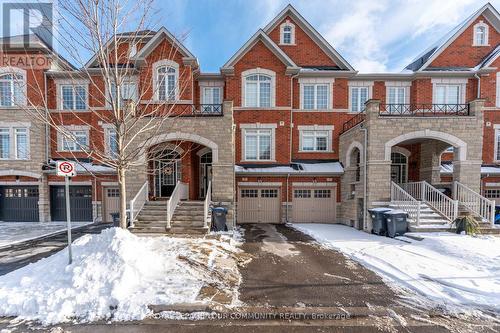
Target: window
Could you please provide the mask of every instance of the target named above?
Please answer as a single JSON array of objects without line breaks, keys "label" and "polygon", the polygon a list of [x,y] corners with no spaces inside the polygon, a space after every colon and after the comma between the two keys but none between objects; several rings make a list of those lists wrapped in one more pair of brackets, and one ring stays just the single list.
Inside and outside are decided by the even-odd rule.
[{"label": "window", "polygon": [[496,77],[496,106],[499,107],[500,107],[500,72],[497,72]]},{"label": "window", "polygon": [[159,100],[166,101],[171,101],[176,99],[177,93],[177,71],[174,67],[168,66],[163,66],[157,69],[158,94]]},{"label": "window", "polygon": [[457,84],[453,85],[435,84],[435,104],[460,104],[461,100],[461,95],[462,85]]},{"label": "window", "polygon": [[405,104],[406,102],[406,88],[404,87],[388,87],[388,104]]},{"label": "window", "polygon": [[351,106],[350,111],[353,112],[360,112],[364,111],[365,106],[365,102],[369,99],[369,87],[350,87],[350,96]]},{"label": "window", "polygon": [[485,189],[484,192],[484,196],[487,198],[491,198],[493,199],[500,198],[500,189],[498,188],[495,188],[491,189]]},{"label": "window", "polygon": [[298,189],[294,190],[294,198],[311,198],[311,190],[301,189]]},{"label": "window", "polygon": [[267,75],[258,74],[245,77],[245,107],[271,107],[271,77]]},{"label": "window", "polygon": [[258,196],[258,190],[256,189],[242,189],[241,192],[241,197],[244,198],[257,198]]},{"label": "window", "polygon": [[295,44],[295,26],[291,22],[287,21],[281,25],[280,28],[280,44],[289,45],[291,45]]},{"label": "window", "polygon": [[262,189],[261,192],[261,197],[264,198],[277,198],[278,196],[278,190],[276,189]]},{"label": "window", "polygon": [[85,85],[61,85],[62,107],[63,110],[87,110],[87,93]]},{"label": "window", "polygon": [[24,80],[24,76],[19,74],[12,73],[10,74],[6,74],[0,75],[0,106],[5,107],[10,107],[24,104],[24,86],[25,88]]},{"label": "window", "polygon": [[68,135],[62,135],[61,142],[61,151],[81,151],[89,145],[88,138],[88,131],[84,130],[73,130],[66,133]]},{"label": "window", "polygon": [[118,156],[118,146],[116,129],[114,128],[109,127],[105,129],[105,141],[106,139],[105,146],[106,144],[105,149],[106,154],[107,154],[113,158],[117,158]]},{"label": "window", "polygon": [[486,24],[482,21],[481,21],[475,25],[474,28],[473,45],[476,46],[487,46],[488,44],[488,25]]},{"label": "window", "polygon": [[221,87],[202,87],[202,112],[207,113],[219,113],[222,111],[221,106]]},{"label": "window", "polygon": [[137,87],[135,82],[122,82],[120,85],[120,93],[118,97],[117,94],[117,89],[115,84],[113,83],[111,84],[111,88],[110,97],[112,97],[112,101],[114,101],[118,100],[119,106],[125,101],[136,101],[137,99]]},{"label": "window", "polygon": [[15,143],[16,151],[15,158],[18,159],[28,159],[28,132],[27,128],[16,128],[14,129],[15,139]]},{"label": "window", "polygon": [[329,84],[305,84],[301,87],[303,87],[303,96],[302,101],[303,109],[329,109]]},{"label": "window", "polygon": [[301,151],[329,151],[329,131],[315,131],[305,130],[301,132]]},{"label": "window", "polygon": [[272,129],[245,129],[244,136],[244,146],[245,150],[244,155],[245,160],[271,160]]},{"label": "window", "polygon": [[[495,141],[494,145],[495,149],[495,161],[500,161],[500,128],[495,128]],[[495,127],[498,126],[500,125],[495,125]]]},{"label": "window", "polygon": [[117,197],[121,196],[119,194],[119,189],[117,188],[108,188],[107,191],[107,197]]},{"label": "window", "polygon": [[10,155],[10,132],[9,128],[0,128],[0,158],[3,159],[9,159]]},{"label": "window", "polygon": [[331,196],[331,190],[325,189],[320,189],[318,190],[314,190],[314,198],[330,198]]},{"label": "window", "polygon": [[27,127],[4,127],[0,129],[0,159],[8,159],[25,160],[29,159],[29,132]]}]

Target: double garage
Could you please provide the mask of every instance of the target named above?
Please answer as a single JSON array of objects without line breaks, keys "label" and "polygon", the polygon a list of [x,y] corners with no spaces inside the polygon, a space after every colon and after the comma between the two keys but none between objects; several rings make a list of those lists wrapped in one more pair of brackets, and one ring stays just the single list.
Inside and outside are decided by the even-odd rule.
[{"label": "double garage", "polygon": [[[336,218],[337,198],[337,189],[336,184],[327,184],[293,183],[290,194],[292,201],[292,206],[291,215],[288,220],[295,223],[334,223]],[[286,201],[286,197],[287,193],[283,193],[283,186],[266,186],[263,184],[258,186],[246,185],[240,183],[238,188],[237,219],[238,223],[284,223],[287,214],[282,212],[282,201]]]}]

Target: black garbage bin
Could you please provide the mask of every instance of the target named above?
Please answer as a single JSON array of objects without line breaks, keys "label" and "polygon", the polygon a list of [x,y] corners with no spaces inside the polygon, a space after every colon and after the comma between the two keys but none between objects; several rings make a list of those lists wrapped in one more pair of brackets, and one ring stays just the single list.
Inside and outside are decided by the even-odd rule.
[{"label": "black garbage bin", "polygon": [[228,210],[224,207],[214,207],[212,210],[212,231],[227,231],[226,218]]},{"label": "black garbage bin", "polygon": [[368,211],[372,220],[372,233],[380,235],[385,235],[387,230],[386,223],[383,213],[390,211],[393,209],[386,207],[378,207],[376,208],[368,209]]},{"label": "black garbage bin", "polygon": [[384,213],[383,214],[386,221],[387,229],[387,236],[393,238],[396,236],[406,234],[408,227],[407,217],[407,213],[403,211],[399,210],[392,210]]},{"label": "black garbage bin", "polygon": [[114,212],[116,213],[110,213],[112,219],[113,225],[113,226],[117,227],[119,226],[120,218],[119,219],[120,215],[119,212]]}]

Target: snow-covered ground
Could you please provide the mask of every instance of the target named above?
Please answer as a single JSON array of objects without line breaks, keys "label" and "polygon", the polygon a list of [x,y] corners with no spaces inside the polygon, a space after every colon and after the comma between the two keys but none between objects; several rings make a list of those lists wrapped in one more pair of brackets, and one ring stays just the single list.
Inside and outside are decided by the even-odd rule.
[{"label": "snow-covered ground", "polygon": [[413,290],[438,306],[444,307],[450,312],[479,309],[499,311],[500,307],[500,237],[490,236],[482,236],[474,237],[449,233],[436,233],[414,234],[423,237],[422,242],[405,237],[399,237],[400,240],[372,235],[343,225],[309,224],[293,224],[292,227],[310,235],[325,246],[338,250],[380,275],[393,286]]},{"label": "snow-covered ground", "polygon": [[70,320],[85,322],[101,319],[108,320],[139,320],[153,314],[148,305],[170,305],[182,303],[206,303],[215,299],[214,294],[226,293],[230,304],[237,305],[237,289],[241,279],[237,267],[243,256],[237,242],[227,235],[216,235],[203,239],[190,239],[167,237],[138,237],[125,230],[117,228],[110,228],[97,235],[86,235],[73,242],[73,265],[67,265],[68,256],[66,249],[49,257],[0,277],[0,316],[14,316],[20,319],[39,321],[46,325]]},{"label": "snow-covered ground", "polygon": [[[11,245],[51,235],[66,230],[66,222],[49,222],[45,223],[35,222],[0,222],[0,248]],[[77,228],[91,223],[92,222],[72,222],[72,228]]]}]

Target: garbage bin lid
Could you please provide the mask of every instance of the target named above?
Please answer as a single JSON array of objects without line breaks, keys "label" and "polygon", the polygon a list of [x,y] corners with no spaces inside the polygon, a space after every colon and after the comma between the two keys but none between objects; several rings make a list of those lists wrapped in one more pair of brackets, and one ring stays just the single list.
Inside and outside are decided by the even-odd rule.
[{"label": "garbage bin lid", "polygon": [[392,210],[385,212],[385,214],[392,215],[401,214],[405,214],[406,216],[406,212],[405,212],[401,210]]},{"label": "garbage bin lid", "polygon": [[218,212],[225,212],[228,210],[224,207],[215,207],[211,210]]},{"label": "garbage bin lid", "polygon": [[385,212],[393,210],[393,209],[386,207],[379,207],[375,208],[369,209],[370,212]]}]

